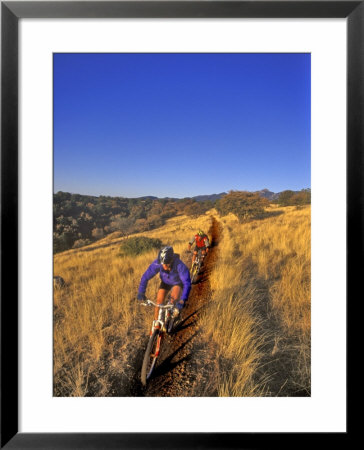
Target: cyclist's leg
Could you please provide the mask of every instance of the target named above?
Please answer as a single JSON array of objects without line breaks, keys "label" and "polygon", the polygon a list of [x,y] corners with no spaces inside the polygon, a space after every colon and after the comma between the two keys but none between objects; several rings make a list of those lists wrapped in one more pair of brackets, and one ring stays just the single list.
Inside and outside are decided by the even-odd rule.
[{"label": "cyclist's leg", "polygon": [[195,247],[193,251],[192,262],[191,266],[192,265],[193,265],[196,258],[198,252],[197,251],[197,247]]},{"label": "cyclist's leg", "polygon": [[206,247],[203,247],[201,250],[201,261],[203,264],[206,254]]},{"label": "cyclist's leg", "polygon": [[[174,285],[171,291],[171,300],[175,306],[180,299],[182,291],[182,286],[180,285]],[[179,315],[178,310],[175,309],[174,311],[174,318],[175,318]]]},{"label": "cyclist's leg", "polygon": [[175,285],[172,287],[171,294],[171,300],[172,300],[174,304],[180,299],[182,291],[182,287],[179,285]]},{"label": "cyclist's leg", "polygon": [[[165,299],[167,292],[167,290],[163,288],[159,288],[157,295],[156,303],[159,305],[163,303]],[[154,320],[156,320],[158,319],[159,309],[160,308],[155,307],[154,312]]]}]

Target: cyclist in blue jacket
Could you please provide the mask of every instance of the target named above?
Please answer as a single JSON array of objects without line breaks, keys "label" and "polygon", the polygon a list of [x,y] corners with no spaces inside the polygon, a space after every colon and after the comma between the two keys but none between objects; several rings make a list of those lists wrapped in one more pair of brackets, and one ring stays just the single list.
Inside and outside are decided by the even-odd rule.
[{"label": "cyclist in blue jacket", "polygon": [[[171,290],[171,298],[174,302],[176,307],[179,311],[183,308],[188,298],[191,288],[191,281],[189,271],[187,267],[180,259],[178,254],[175,254],[171,246],[167,246],[160,250],[157,259],[153,261],[143,275],[141,279],[138,291],[137,299],[141,301],[146,299],[145,294],[148,282],[152,278],[159,272],[161,281],[157,295],[157,304],[162,304],[164,301],[167,293]],[[154,319],[158,319],[158,308],[155,308]]]}]

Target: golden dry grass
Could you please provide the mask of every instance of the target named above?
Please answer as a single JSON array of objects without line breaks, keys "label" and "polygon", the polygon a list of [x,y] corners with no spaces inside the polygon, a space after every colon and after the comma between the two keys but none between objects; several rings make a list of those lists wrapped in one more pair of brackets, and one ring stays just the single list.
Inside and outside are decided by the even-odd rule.
[{"label": "golden dry grass", "polygon": [[[162,228],[140,234],[150,237],[158,238],[165,244],[172,245],[186,262],[187,243],[198,227],[208,231],[214,214],[221,226],[221,239],[216,249],[218,257],[210,275],[212,298],[200,317],[201,340],[209,350],[200,352],[206,356],[205,366],[211,365],[211,357],[215,360],[215,372],[206,384],[210,388],[201,395],[240,396],[289,395],[310,395],[310,207],[299,209],[292,207],[283,208],[271,207],[269,217],[240,224],[234,215],[219,217],[215,210],[195,220],[182,216],[171,219]],[[64,277],[67,287],[54,291],[54,396],[94,396],[131,395],[128,387],[134,374],[136,351],[144,351],[146,334],[151,322],[151,312],[140,307],[135,299],[141,275],[156,255],[154,251],[135,257],[119,257],[122,238],[117,232],[89,246],[54,255],[54,274]],[[159,282],[156,276],[148,285],[147,295],[151,298],[155,296]]]},{"label": "golden dry grass", "polygon": [[219,382],[217,388],[219,395],[228,396],[273,395],[310,395],[310,207],[299,209],[292,207],[281,208],[271,207],[271,216],[264,219],[241,224],[233,214],[219,219],[223,229],[223,238],[219,245],[219,258],[210,278],[213,291],[213,296],[210,307],[206,311],[203,321],[207,339],[212,339],[217,347]]},{"label": "golden dry grass", "polygon": [[[117,232],[89,246],[64,252],[54,256],[54,274],[64,277],[66,288],[54,290],[54,394],[61,396],[105,395],[123,395],[122,388],[114,385],[122,375],[129,376],[134,349],[142,346],[142,340],[151,322],[151,315],[140,307],[135,300],[141,276],[156,255],[156,250],[136,257],[119,257],[120,245],[123,239]],[[211,221],[209,214],[193,220],[184,216],[170,219],[163,228],[142,233],[142,235],[161,239],[164,244],[172,245],[177,253],[183,253],[187,247],[187,243],[198,228],[209,229]],[[157,277],[149,283],[147,293],[151,298],[155,297],[158,283]]]}]

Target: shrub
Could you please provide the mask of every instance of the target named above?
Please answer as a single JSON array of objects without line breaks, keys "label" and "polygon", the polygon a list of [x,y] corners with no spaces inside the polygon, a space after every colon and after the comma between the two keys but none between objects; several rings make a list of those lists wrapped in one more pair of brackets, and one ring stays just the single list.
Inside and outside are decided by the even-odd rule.
[{"label": "shrub", "polygon": [[253,193],[244,191],[230,191],[227,195],[221,198],[216,204],[216,208],[220,215],[224,216],[232,213],[236,215],[240,221],[241,221],[258,217],[264,213],[264,209],[269,203],[267,199],[262,197],[257,193]]},{"label": "shrub", "polygon": [[91,244],[91,240],[89,239],[79,239],[75,241],[73,245],[73,248],[78,248]]},{"label": "shrub", "polygon": [[162,242],[158,239],[150,238],[143,236],[135,237],[127,239],[123,242],[120,248],[120,254],[121,256],[139,255],[154,249],[160,249],[162,246]]},{"label": "shrub", "polygon": [[54,253],[62,252],[63,251],[67,250],[72,247],[75,240],[75,238],[72,232],[63,232],[62,234],[58,235],[58,236],[54,234],[53,239],[53,247]]},{"label": "shrub", "polygon": [[92,236],[96,239],[100,239],[104,237],[104,232],[102,228],[94,228],[92,231]]},{"label": "shrub", "polygon": [[309,189],[303,189],[302,191],[296,192],[289,190],[288,190],[281,192],[276,202],[277,203],[281,206],[287,206],[306,205],[311,203],[311,190]]}]

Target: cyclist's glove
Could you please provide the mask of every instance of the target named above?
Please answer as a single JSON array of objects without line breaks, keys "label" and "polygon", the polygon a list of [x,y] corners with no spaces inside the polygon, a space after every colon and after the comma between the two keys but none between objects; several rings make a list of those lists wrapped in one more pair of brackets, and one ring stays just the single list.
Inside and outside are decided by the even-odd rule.
[{"label": "cyclist's glove", "polygon": [[138,293],[137,298],[139,301],[144,301],[146,300],[146,296],[144,294],[140,293]]},{"label": "cyclist's glove", "polygon": [[181,311],[184,306],[185,302],[184,300],[180,300],[179,303],[178,301],[176,305],[175,305],[178,310]]}]

